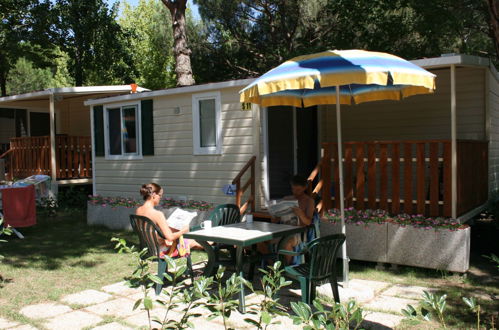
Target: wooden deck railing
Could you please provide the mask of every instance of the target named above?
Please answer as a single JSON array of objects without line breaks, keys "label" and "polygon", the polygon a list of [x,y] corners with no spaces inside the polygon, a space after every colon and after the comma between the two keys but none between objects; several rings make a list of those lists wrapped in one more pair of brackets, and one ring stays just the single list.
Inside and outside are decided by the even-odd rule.
[{"label": "wooden deck railing", "polygon": [[[345,142],[343,160],[344,172],[345,207],[354,207],[358,209],[383,209],[395,214],[404,212],[411,214],[423,214],[431,216],[452,216],[451,140],[419,140],[411,141]],[[487,199],[487,188],[488,174],[487,169],[488,151],[488,142],[459,140],[457,144],[458,165],[457,170],[457,213],[460,215],[484,203]],[[320,166],[322,186],[316,186],[314,190],[322,190],[323,208],[339,207],[339,199],[337,195],[339,188],[337,143],[323,143],[323,157]]]},{"label": "wooden deck railing", "polygon": [[[256,156],[252,156],[250,159],[240,171],[237,175],[232,182],[232,184],[236,185],[236,199],[235,203],[240,209],[241,214],[245,213],[250,206],[250,212],[255,212],[256,190],[256,175],[255,170]],[[246,201],[243,204],[242,201],[243,197],[248,188],[250,188],[250,193]],[[248,170],[250,170],[249,177],[247,181],[243,184],[241,183],[244,176]]]},{"label": "wooden deck railing", "polygon": [[[37,174],[51,175],[50,137],[46,136],[41,137],[23,137],[11,139],[9,152],[5,154],[8,178],[11,179],[18,178],[22,178]],[[90,137],[62,136],[56,136],[56,171],[57,179],[73,179],[92,178],[91,155],[91,142]]]}]

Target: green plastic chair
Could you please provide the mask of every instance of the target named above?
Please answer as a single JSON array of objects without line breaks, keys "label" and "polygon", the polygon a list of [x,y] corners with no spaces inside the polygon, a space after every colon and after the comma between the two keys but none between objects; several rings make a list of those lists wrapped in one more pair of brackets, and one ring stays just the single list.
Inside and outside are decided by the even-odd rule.
[{"label": "green plastic chair", "polygon": [[308,262],[303,264],[289,266],[285,267],[286,274],[299,281],[302,293],[302,300],[304,303],[311,304],[315,297],[316,283],[328,279],[330,283],[335,301],[340,302],[336,272],[337,256],[341,246],[345,242],[346,236],[343,234],[335,234],[317,238],[307,243],[304,249],[300,252],[296,252],[284,250],[279,251],[279,255],[288,255],[295,256],[305,254],[307,258]]},{"label": "green plastic chair", "polygon": [[238,206],[233,204],[222,204],[215,207],[214,209],[210,214],[208,220],[212,220],[212,227],[220,226],[225,225],[239,223],[241,222],[241,217],[240,210]]},{"label": "green plastic chair", "polygon": [[[146,257],[157,256],[158,266],[158,276],[163,282],[164,278],[164,273],[167,272],[167,263],[163,258],[159,258],[160,248],[158,244],[159,238],[166,239],[160,228],[151,220],[149,218],[132,214],[130,217],[130,222],[133,229],[138,235],[141,249],[147,246],[148,252]],[[186,257],[188,270],[191,276],[191,279],[194,280],[193,276],[192,261],[189,253]],[[156,295],[160,295],[162,288],[162,284],[156,284]],[[183,257],[177,257],[174,259],[181,258]]]},{"label": "green plastic chair", "polygon": [[[238,223],[242,220],[239,207],[234,204],[223,204],[216,206],[207,219],[212,221],[212,227],[214,227]],[[236,259],[236,250],[234,246],[225,244],[214,244],[214,248],[216,257],[216,263],[219,265],[235,265]],[[226,250],[230,252],[231,258],[227,260],[222,260],[220,250]]]}]

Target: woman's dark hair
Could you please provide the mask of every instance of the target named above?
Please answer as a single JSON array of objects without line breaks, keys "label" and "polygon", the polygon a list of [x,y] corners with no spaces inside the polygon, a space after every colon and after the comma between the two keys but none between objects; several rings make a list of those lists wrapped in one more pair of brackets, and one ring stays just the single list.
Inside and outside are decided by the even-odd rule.
[{"label": "woman's dark hair", "polygon": [[290,181],[291,185],[297,186],[301,186],[306,187],[308,184],[308,182],[306,178],[300,175],[296,175],[292,177]]},{"label": "woman's dark hair", "polygon": [[162,189],[161,186],[155,183],[150,183],[146,184],[143,184],[140,190],[140,193],[143,198],[145,201],[151,198],[152,194],[154,193],[158,194],[161,190]]}]

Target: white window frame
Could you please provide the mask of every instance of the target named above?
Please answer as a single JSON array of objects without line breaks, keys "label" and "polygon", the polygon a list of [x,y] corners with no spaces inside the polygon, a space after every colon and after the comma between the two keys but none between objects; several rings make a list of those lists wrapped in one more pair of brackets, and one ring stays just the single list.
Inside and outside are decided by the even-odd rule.
[{"label": "white window frame", "polygon": [[[193,129],[192,127],[193,135],[193,155],[221,155],[223,150],[222,141],[222,134],[221,97],[220,92],[208,92],[206,93],[200,93],[192,95],[192,109]],[[215,114],[216,136],[216,146],[212,147],[201,147],[200,142],[200,122],[199,101],[204,100],[209,100],[211,99],[215,99]]]},{"label": "white window frame", "polygon": [[[141,106],[140,102],[126,102],[128,103],[110,104],[105,106],[103,115],[104,123],[104,131],[105,153],[105,159],[110,160],[124,160],[143,159],[142,150],[142,143],[141,120]],[[111,155],[110,152],[109,129],[109,116],[108,109],[113,109],[120,108],[120,122],[121,128],[123,125],[122,115],[123,107],[134,106],[136,107],[136,120],[137,130],[136,134],[137,138],[136,140],[137,146],[137,154],[131,154]],[[123,151],[123,136],[122,138],[122,153]]]}]

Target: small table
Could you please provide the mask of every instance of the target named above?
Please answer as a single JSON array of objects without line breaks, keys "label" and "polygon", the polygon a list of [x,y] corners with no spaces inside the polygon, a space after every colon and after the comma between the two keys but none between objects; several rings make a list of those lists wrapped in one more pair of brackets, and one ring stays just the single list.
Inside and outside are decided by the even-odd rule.
[{"label": "small table", "polygon": [[[255,222],[249,223],[243,222],[229,225],[213,227],[213,228],[190,232],[183,235],[185,238],[194,239],[204,248],[208,255],[208,262],[204,272],[207,276],[211,275],[214,267],[216,257],[214,249],[208,242],[212,242],[232,245],[236,246],[236,270],[243,278],[243,251],[244,247],[251,246],[255,244],[277,238],[282,238],[305,231],[305,227],[280,224],[261,222]],[[242,283],[239,300],[240,304],[239,309],[241,313],[245,313],[245,299],[244,286]]]}]

